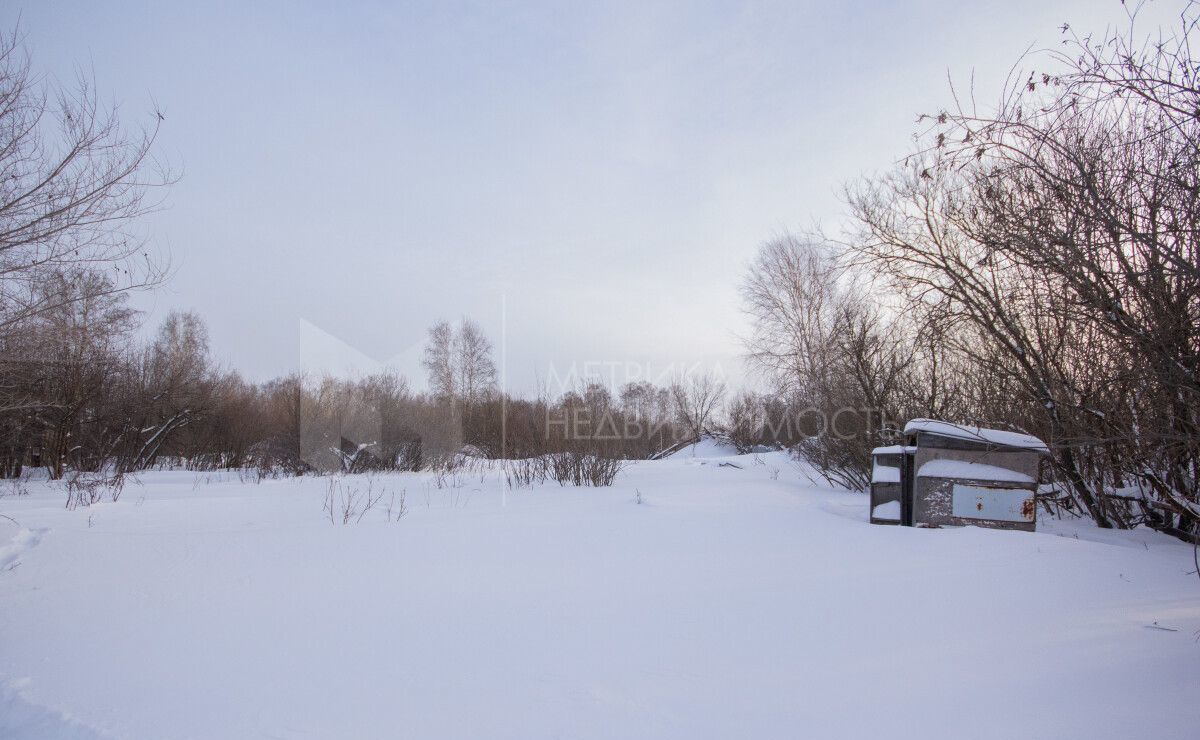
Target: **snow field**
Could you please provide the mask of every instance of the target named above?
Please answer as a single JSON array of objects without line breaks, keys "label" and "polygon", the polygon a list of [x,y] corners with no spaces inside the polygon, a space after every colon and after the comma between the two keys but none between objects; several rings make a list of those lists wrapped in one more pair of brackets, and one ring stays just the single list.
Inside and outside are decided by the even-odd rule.
[{"label": "snow field", "polygon": [[311,478],[243,482],[236,474],[148,473],[126,486],[120,501],[67,511],[54,484],[31,483],[31,495],[0,498],[0,547],[0,738],[785,738],[1062,738],[1193,738],[1200,723],[1200,590],[1189,547],[1152,531],[1101,532],[1082,523],[1042,522],[1035,534],[969,528],[928,530],[868,525],[866,495],[828,489],[780,453],[731,457],[684,456],[629,465],[611,489],[562,488],[555,483],[504,492],[499,471],[462,473],[455,488],[437,488],[429,474],[378,475],[373,484],[404,495],[408,514],[387,522],[381,503],[357,524],[331,524],[322,508],[329,481]]}]

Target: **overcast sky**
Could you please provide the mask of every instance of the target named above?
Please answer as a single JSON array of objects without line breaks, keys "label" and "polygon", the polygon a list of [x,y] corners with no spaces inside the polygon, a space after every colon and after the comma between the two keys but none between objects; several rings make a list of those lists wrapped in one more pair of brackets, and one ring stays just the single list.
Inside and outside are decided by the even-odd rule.
[{"label": "overcast sky", "polygon": [[208,321],[215,356],[255,380],[322,363],[368,371],[375,362],[388,362],[413,375],[426,328],[440,318],[475,317],[506,351],[508,385],[521,392],[585,363],[650,364],[654,373],[673,364],[716,363],[737,377],[741,319],[736,286],[758,243],[789,229],[838,224],[842,183],[891,164],[908,150],[916,116],[946,101],[946,71],[965,82],[974,70],[981,97],[991,100],[1011,65],[1030,44],[1054,45],[1062,22],[1098,29],[1124,17],[1118,0],[971,2],[583,3],[119,3],[4,0],[0,17],[10,28],[19,19],[40,72],[69,80],[76,64],[93,71],[104,98],[119,103],[127,121],[145,121],[155,101],[166,115],[157,152],[183,172],[163,211],[145,222],[152,243],[170,252],[176,271],[168,287],[135,300],[153,323],[173,308],[196,310]]}]

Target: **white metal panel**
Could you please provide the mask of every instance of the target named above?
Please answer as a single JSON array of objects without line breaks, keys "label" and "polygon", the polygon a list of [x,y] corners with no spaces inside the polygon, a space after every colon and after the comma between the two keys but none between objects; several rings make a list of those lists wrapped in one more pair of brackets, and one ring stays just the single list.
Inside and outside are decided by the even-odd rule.
[{"label": "white metal panel", "polygon": [[1026,489],[992,488],[960,484],[954,484],[952,496],[952,512],[955,517],[962,518],[1017,522],[1034,522],[1035,511],[1034,492]]}]

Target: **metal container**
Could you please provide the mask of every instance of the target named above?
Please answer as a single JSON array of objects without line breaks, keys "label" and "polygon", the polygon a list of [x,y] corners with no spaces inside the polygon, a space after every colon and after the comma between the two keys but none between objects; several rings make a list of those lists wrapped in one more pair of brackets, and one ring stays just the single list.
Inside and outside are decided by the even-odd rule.
[{"label": "metal container", "polygon": [[1045,444],[1037,438],[1019,433],[961,425],[926,419],[915,419],[907,424],[903,433],[912,450],[911,463],[903,467],[901,499],[906,499],[911,520],[904,522],[916,526],[971,525],[984,527],[1033,531],[1036,526],[1036,498],[1041,459],[1048,451]]},{"label": "metal container", "polygon": [[901,446],[878,447],[872,451],[872,476],[870,490],[870,522],[876,524],[901,524],[903,520],[902,501],[902,480],[904,463],[908,448]]}]

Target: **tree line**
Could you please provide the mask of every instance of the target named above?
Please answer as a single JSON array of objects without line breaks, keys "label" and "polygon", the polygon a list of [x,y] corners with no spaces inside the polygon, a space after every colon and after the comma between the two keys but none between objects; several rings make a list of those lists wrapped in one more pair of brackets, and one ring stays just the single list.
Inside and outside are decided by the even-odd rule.
[{"label": "tree line", "polygon": [[310,470],[422,469],[462,454],[530,460],[556,455],[565,479],[592,479],[583,461],[650,458],[703,433],[717,432],[741,450],[787,447],[839,484],[860,489],[869,483],[871,447],[895,441],[898,424],[917,415],[1020,430],[1040,436],[1051,445],[1048,503],[1089,516],[1104,527],[1149,526],[1194,540],[1200,515],[1200,330],[1200,261],[1196,234],[1200,193],[1200,70],[1189,48],[1197,21],[1196,4],[1188,2],[1175,26],[1140,36],[1135,11],[1127,27],[1092,36],[1063,25],[1061,46],[1021,60],[1040,69],[1011,75],[995,105],[985,106],[951,88],[945,108],[919,119],[915,148],[896,165],[845,186],[850,226],[837,234],[786,235],[761,246],[741,285],[751,329],[744,349],[768,391],[730,394],[718,378],[701,372],[660,385],[637,381],[618,388],[588,382],[553,396],[518,398],[498,388],[490,341],[468,320],[431,327],[424,360],[429,390],[418,394],[395,372],[354,379],[292,375],[257,384],[213,365],[203,320],[189,313],[173,313],[143,347],[132,338],[139,316],[126,305],[129,292],[161,284],[169,272],[132,227],[174,177],[150,155],[161,116],[132,131],[100,105],[88,79],[67,87],[37,79],[16,31],[0,39],[0,476],[14,476],[33,463],[57,477],[83,470],[126,472],[164,464],[301,474]]},{"label": "tree line", "polygon": [[263,383],[248,382],[236,372],[222,369],[211,358],[206,325],[196,313],[174,312],[163,321],[155,336],[141,347],[134,337],[137,314],[125,306],[125,293],[109,293],[103,280],[87,269],[73,272],[75,283],[58,273],[55,288],[80,290],[80,296],[17,324],[4,334],[3,407],[0,411],[0,477],[19,477],[27,465],[45,469],[53,480],[74,472],[105,472],[116,475],[162,466],[199,470],[252,469],[264,475],[428,469],[448,465],[461,454],[490,459],[569,455],[581,469],[595,460],[644,459],[714,428],[723,385],[706,373],[661,387],[647,381],[627,383],[616,392],[594,380],[553,396],[546,393],[532,399],[513,396],[498,389],[490,342],[474,321],[440,322],[430,329],[424,360],[430,390],[416,393],[403,376],[390,370],[358,378],[295,373]]}]

